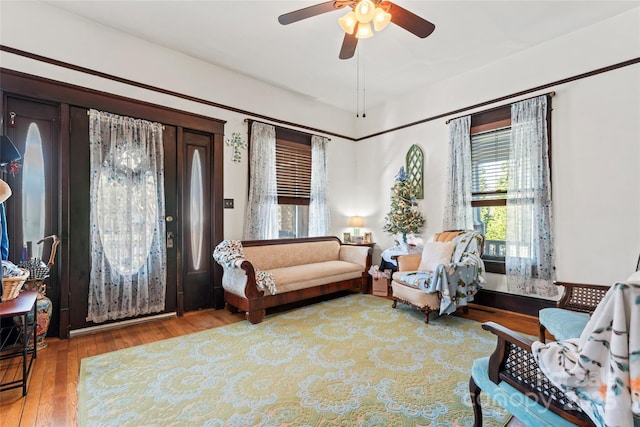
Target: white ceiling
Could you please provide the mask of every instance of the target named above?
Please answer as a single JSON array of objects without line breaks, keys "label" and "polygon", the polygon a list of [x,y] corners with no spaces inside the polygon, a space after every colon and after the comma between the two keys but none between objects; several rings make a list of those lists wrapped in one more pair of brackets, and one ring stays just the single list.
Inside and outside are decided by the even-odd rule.
[{"label": "white ceiling", "polygon": [[369,109],[387,99],[485,65],[549,40],[572,32],[639,6],[640,1],[522,1],[422,1],[394,0],[397,4],[434,23],[436,27],[434,33],[423,40],[393,24],[372,38],[360,41],[355,56],[349,60],[337,59],[344,34],[336,23],[345,10],[334,11],[285,26],[278,24],[277,17],[281,14],[319,3],[323,0],[273,1],[268,0],[236,1],[65,1],[48,1],[48,3],[101,24],[251,77],[295,92],[348,111],[356,111],[358,60],[360,65],[360,87],[366,87],[366,104]]}]

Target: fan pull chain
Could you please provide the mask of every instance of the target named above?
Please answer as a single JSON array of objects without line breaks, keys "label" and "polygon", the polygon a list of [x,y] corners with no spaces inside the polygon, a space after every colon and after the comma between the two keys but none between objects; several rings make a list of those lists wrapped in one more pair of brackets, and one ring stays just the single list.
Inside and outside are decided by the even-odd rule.
[{"label": "fan pull chain", "polygon": [[356,113],[356,117],[359,118],[360,105],[359,102],[360,98],[359,98],[360,76],[360,50],[358,50],[356,54],[357,55],[356,60]]},{"label": "fan pull chain", "polygon": [[[356,71],[357,75],[356,82],[356,99],[357,97],[356,117],[359,118],[362,111],[362,118],[366,118],[366,58],[365,53],[363,53],[362,66],[361,65],[360,51],[364,50],[364,43],[361,42],[358,50],[356,53]],[[362,77],[362,94],[361,96],[361,79]],[[362,108],[360,101],[362,96]]]},{"label": "fan pull chain", "polygon": [[362,109],[363,113],[361,117],[366,118],[366,52],[363,53],[364,58],[363,67],[363,79],[362,100],[362,105],[363,103]]}]

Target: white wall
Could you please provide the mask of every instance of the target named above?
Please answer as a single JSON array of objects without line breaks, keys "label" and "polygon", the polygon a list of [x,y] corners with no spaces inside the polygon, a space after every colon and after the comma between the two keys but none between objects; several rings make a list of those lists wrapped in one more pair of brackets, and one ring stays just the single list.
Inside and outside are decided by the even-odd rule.
[{"label": "white wall", "polygon": [[[607,284],[626,278],[634,270],[640,249],[640,65],[635,65],[551,88],[524,97],[554,91],[552,121],[552,178],[555,224],[557,280]],[[640,8],[577,32],[533,48],[476,71],[466,73],[434,86],[428,87],[369,111],[367,120],[358,122],[361,136],[455,110],[634,58],[640,57]],[[390,190],[394,175],[404,163],[404,157],[411,144],[419,144],[425,152],[425,199],[419,203],[428,220],[423,236],[430,236],[442,229],[443,207],[448,200],[445,193],[448,129],[444,118],[361,141],[358,148],[359,162],[368,166],[358,168],[359,192],[367,195],[362,202],[365,223],[375,225],[374,233],[382,249],[393,244],[392,239],[381,232],[384,216],[390,208]],[[490,275],[488,289],[506,290],[501,276]],[[478,109],[482,110],[510,102],[506,101]]]},{"label": "white wall", "polygon": [[[4,45],[226,105],[345,135],[366,135],[447,112],[640,56],[640,8],[526,51],[479,70],[471,71],[433,86],[420,89],[367,112],[367,118],[355,120],[351,114],[129,36],[98,26],[40,2],[1,2],[0,39]],[[640,66],[634,66],[547,89],[558,92],[553,101],[553,180],[558,280],[607,284],[625,277],[634,267],[640,248],[640,82]],[[378,262],[380,250],[394,243],[381,229],[390,205],[390,187],[410,145],[419,144],[425,152],[425,199],[419,203],[428,221],[423,237],[441,230],[444,203],[448,129],[444,118],[354,143],[334,137],[329,146],[329,187],[333,232],[339,236],[346,228],[349,215],[364,215],[366,231],[370,231],[379,244],[373,261]],[[3,67],[226,120],[225,135],[237,131],[246,136],[245,115],[118,83],[0,51],[0,63]],[[240,165],[231,161],[231,147],[225,147],[225,198],[235,198],[235,210],[225,210],[224,238],[241,238],[247,191],[247,171],[246,152]],[[490,288],[502,289],[497,277],[490,277]],[[107,53],[98,54],[95,46],[100,45]]]},{"label": "white wall", "polygon": [[[1,6],[0,25],[0,41],[7,46],[139,82],[224,105],[283,120],[344,135],[354,135],[355,129],[352,114],[311,100],[307,98],[229,71],[99,25],[39,2],[3,2]],[[2,67],[183,110],[226,121],[225,130],[226,137],[238,131],[247,139],[246,115],[139,88],[40,62],[5,52],[0,52],[0,63]],[[332,232],[339,235],[347,217],[356,206],[354,201],[356,174],[354,167],[355,143],[341,138],[332,137],[328,152],[330,168],[329,193],[333,202],[331,212],[337,226]],[[245,150],[242,163],[232,163],[232,147],[224,147],[224,197],[235,199],[235,208],[224,210],[224,238],[241,239],[243,232],[243,223],[247,194],[247,156]]]}]

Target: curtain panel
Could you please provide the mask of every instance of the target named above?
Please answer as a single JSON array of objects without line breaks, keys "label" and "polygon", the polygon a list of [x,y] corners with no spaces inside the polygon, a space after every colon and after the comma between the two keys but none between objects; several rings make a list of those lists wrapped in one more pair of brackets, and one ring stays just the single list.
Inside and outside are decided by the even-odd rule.
[{"label": "curtain panel", "polygon": [[512,104],[511,115],[511,139],[507,201],[507,251],[505,261],[506,265],[507,283],[509,291],[526,295],[537,293],[542,296],[557,296],[557,287],[552,284],[555,277],[555,267],[554,244],[552,230],[552,210],[549,153],[547,126],[547,96],[541,96]]},{"label": "curtain panel", "polygon": [[90,233],[91,267],[87,321],[99,322],[159,312],[165,309],[166,279],[165,217],[162,124],[90,110],[89,137],[91,173],[90,180]]},{"label": "curtain panel", "polygon": [[249,195],[244,230],[244,240],[275,239],[279,237],[279,215],[277,195],[276,164],[276,135],[274,126],[253,121],[251,129]]},{"label": "curtain panel", "polygon": [[327,199],[327,176],[326,146],[328,143],[328,138],[312,135],[311,140],[312,151],[311,158],[312,165],[311,176],[311,186],[309,210],[309,227],[308,234],[310,237],[317,236],[325,236],[329,234],[330,224],[330,217]]},{"label": "curtain panel", "polygon": [[473,217],[471,204],[472,198],[471,186],[472,182],[471,171],[471,142],[470,137],[471,115],[449,121],[449,156],[446,193],[449,198],[445,204],[443,230],[466,229],[474,229]]}]

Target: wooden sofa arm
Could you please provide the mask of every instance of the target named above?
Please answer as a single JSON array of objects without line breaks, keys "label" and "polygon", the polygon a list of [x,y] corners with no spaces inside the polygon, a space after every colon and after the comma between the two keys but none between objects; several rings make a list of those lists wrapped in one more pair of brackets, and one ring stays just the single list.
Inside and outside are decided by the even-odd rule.
[{"label": "wooden sofa arm", "polygon": [[584,412],[560,390],[552,384],[549,380],[540,370],[531,351],[532,340],[520,334],[493,322],[487,322],[482,325],[482,328],[491,332],[497,336],[497,345],[489,360],[489,379],[498,385],[499,381],[504,381],[534,401],[579,426],[593,426],[592,422]]},{"label": "wooden sofa arm", "polygon": [[556,307],[576,311],[583,312],[591,314],[595,309],[604,296],[610,288],[610,286],[565,282],[561,282],[555,281],[555,285],[565,287],[563,297],[557,303]]},{"label": "wooden sofa arm", "polygon": [[255,273],[255,269],[250,261],[245,260],[241,263],[240,268],[245,271],[247,278],[245,289],[244,293],[247,299],[253,299],[262,297],[264,295],[264,291],[258,288],[256,281]]}]

